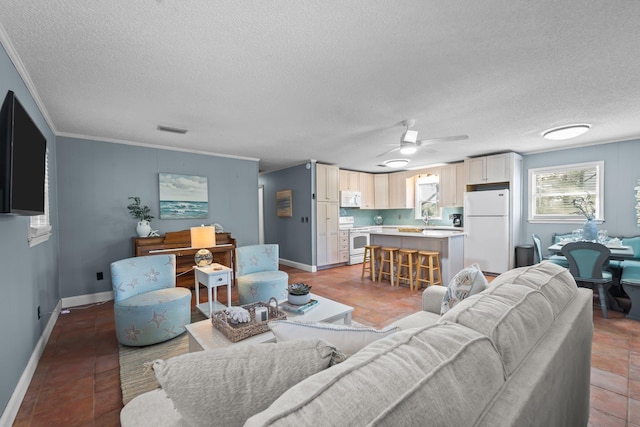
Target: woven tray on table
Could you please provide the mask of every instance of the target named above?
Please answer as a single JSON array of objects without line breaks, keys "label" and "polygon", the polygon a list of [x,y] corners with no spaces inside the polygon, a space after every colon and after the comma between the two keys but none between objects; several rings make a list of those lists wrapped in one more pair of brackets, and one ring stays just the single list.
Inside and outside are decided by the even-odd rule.
[{"label": "woven tray on table", "polygon": [[282,320],[287,318],[286,313],[279,309],[277,300],[273,297],[267,302],[258,302],[242,306],[244,308],[248,310],[251,318],[250,322],[242,323],[231,323],[228,318],[226,311],[219,311],[214,313],[211,318],[212,324],[226,336],[231,342],[237,342],[246,338],[269,331],[268,322],[255,322],[255,308],[260,307],[267,307],[269,311],[268,314],[268,320]]}]

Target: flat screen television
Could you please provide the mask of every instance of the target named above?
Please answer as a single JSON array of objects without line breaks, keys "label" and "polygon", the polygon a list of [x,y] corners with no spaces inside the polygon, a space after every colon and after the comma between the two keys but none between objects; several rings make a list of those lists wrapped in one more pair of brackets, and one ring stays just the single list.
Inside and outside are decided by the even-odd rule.
[{"label": "flat screen television", "polygon": [[31,216],[44,214],[45,201],[44,196],[46,148],[46,139],[40,131],[12,91],[8,91],[1,108],[0,115],[0,213]]}]

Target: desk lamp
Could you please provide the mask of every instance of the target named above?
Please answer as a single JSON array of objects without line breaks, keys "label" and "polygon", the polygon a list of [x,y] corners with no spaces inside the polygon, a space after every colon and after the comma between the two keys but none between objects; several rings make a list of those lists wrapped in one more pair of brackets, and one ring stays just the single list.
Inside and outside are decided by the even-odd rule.
[{"label": "desk lamp", "polygon": [[212,263],[213,259],[212,253],[207,248],[212,247],[216,245],[215,226],[203,226],[199,227],[191,227],[191,248],[199,249],[195,255],[195,262],[197,266],[202,267],[208,266]]}]

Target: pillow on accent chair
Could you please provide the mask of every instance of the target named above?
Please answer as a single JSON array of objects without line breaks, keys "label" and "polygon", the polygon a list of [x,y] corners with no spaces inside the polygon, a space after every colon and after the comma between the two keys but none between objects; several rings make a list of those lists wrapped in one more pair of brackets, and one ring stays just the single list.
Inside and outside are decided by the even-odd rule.
[{"label": "pillow on accent chair", "polygon": [[472,264],[457,273],[450,282],[442,302],[441,309],[441,315],[446,313],[458,303],[469,296],[476,294],[487,288],[488,282],[485,277],[478,264]]},{"label": "pillow on accent chair", "polygon": [[157,360],[153,362],[153,369],[160,385],[183,419],[191,426],[208,426],[212,425],[237,426],[243,425],[246,419],[265,409],[284,392],[306,378],[329,367],[337,353],[335,348],[323,341],[310,339],[278,343],[266,343],[255,345],[235,346],[213,351],[203,351],[185,354],[165,360]]},{"label": "pillow on accent chair", "polygon": [[402,330],[397,326],[388,326],[379,330],[373,327],[342,325],[320,322],[301,322],[288,320],[269,321],[269,326],[276,338],[277,342],[300,339],[320,339],[325,341],[331,345],[348,357],[354,354],[372,342],[391,334]]}]

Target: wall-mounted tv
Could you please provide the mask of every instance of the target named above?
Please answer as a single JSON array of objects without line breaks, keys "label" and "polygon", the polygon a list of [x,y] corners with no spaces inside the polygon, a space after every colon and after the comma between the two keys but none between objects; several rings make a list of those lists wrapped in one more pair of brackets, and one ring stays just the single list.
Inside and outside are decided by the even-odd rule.
[{"label": "wall-mounted tv", "polygon": [[0,119],[0,213],[5,214],[28,215],[39,215],[44,214],[45,201],[44,196],[46,148],[46,139],[40,131],[12,91],[8,91],[1,108]]}]

